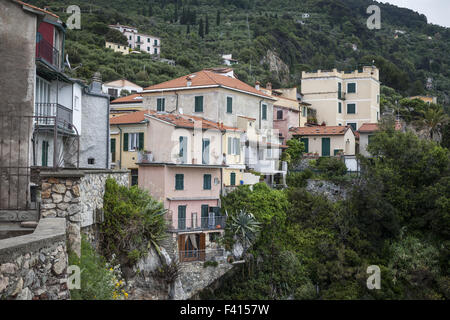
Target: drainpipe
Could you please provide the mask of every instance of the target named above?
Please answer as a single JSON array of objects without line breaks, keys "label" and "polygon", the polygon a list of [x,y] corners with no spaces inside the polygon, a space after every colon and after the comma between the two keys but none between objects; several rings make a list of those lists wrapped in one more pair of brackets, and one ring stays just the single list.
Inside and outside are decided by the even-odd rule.
[{"label": "drainpipe", "polygon": [[109,97],[106,97],[107,103],[106,125],[107,129],[106,142],[107,149],[106,160],[106,169],[110,169],[109,162],[110,144],[110,127],[109,122],[110,112],[110,108]]},{"label": "drainpipe", "polygon": [[121,164],[122,166],[122,130],[118,124],[117,126],[119,130],[119,136],[120,140],[119,147],[119,155],[120,153],[119,160],[119,169],[122,169]]}]

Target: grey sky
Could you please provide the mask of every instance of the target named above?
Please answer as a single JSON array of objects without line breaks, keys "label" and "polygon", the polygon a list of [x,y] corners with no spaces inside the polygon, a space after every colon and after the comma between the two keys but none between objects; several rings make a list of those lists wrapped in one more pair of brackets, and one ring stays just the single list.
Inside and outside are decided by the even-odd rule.
[{"label": "grey sky", "polygon": [[450,27],[450,0],[379,0],[380,2],[393,4],[399,7],[403,7],[411,9],[425,15],[429,23],[431,23],[447,27]]}]

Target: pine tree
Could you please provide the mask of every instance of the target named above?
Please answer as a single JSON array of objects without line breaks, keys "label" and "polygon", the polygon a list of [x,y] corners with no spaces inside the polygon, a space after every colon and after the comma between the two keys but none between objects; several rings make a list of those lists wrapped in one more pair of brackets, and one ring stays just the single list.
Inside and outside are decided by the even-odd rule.
[{"label": "pine tree", "polygon": [[186,33],[187,34],[189,35],[190,33],[190,26],[188,23]]},{"label": "pine tree", "polygon": [[205,22],[205,35],[209,34],[209,24],[208,15],[206,15]]},{"label": "pine tree", "polygon": [[152,4],[153,3],[149,2],[148,11],[148,16],[151,17],[153,15]]},{"label": "pine tree", "polygon": [[202,38],[204,38],[204,29],[203,20],[201,17],[199,23],[198,35]]},{"label": "pine tree", "polygon": [[216,19],[216,25],[219,26],[221,21],[220,22],[221,18],[220,16],[220,12],[218,9]]}]

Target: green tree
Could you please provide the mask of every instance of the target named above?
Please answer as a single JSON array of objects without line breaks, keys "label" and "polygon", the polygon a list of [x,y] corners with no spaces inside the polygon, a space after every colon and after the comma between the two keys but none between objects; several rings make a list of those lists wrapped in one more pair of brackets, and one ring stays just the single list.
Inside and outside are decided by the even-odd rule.
[{"label": "green tree", "polygon": [[200,36],[203,40],[204,36],[204,27],[203,20],[204,19],[200,18],[198,28],[198,32],[199,38]]}]

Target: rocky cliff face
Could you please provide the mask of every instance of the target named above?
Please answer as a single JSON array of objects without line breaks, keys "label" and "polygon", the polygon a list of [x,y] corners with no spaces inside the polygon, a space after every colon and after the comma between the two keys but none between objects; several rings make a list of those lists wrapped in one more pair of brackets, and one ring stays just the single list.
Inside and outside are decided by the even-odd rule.
[{"label": "rocky cliff face", "polygon": [[269,67],[269,69],[278,81],[283,85],[287,84],[289,81],[290,72],[289,74],[289,68],[274,51],[268,49],[266,54],[260,62],[262,64],[267,64]]}]

